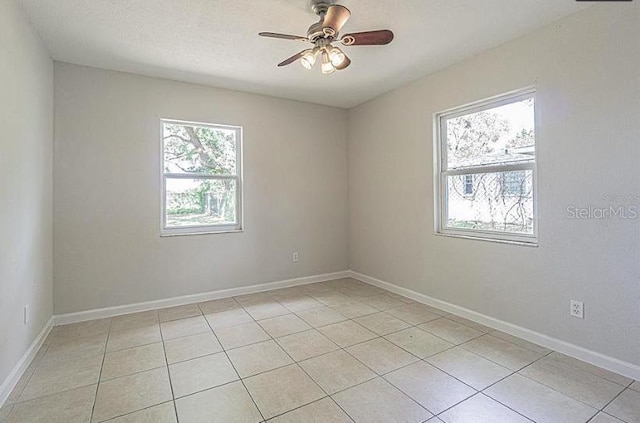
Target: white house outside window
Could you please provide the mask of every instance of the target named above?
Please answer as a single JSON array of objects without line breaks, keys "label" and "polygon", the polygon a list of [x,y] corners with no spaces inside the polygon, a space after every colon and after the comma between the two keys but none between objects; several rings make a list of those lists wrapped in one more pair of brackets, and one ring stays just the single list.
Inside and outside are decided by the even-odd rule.
[{"label": "white house outside window", "polygon": [[242,227],[242,180],[241,164],[242,131],[240,127],[169,120],[162,120],[162,149],[163,156],[162,171],[162,235],[240,231]]},{"label": "white house outside window", "polygon": [[437,193],[436,228],[438,234],[521,242],[535,244],[537,240],[535,173],[536,169],[535,138],[535,92],[530,89],[461,107],[436,115],[436,138],[438,158],[436,166]]}]

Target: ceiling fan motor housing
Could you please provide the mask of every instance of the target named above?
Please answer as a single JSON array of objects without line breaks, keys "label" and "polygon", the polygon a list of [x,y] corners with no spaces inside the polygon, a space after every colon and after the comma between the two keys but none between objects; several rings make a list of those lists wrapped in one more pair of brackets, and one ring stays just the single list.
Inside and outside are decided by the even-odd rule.
[{"label": "ceiling fan motor housing", "polygon": [[312,11],[319,16],[326,14],[327,10],[331,5],[335,4],[335,0],[310,0],[310,6]]}]

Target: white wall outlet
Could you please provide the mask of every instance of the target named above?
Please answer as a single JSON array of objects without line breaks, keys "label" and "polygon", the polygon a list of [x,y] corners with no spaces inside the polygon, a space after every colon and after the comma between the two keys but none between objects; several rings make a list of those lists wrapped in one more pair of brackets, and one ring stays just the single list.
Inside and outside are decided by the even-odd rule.
[{"label": "white wall outlet", "polygon": [[28,304],[24,306],[24,311],[23,318],[24,324],[25,324],[29,323],[30,319],[30,307]]},{"label": "white wall outlet", "polygon": [[293,252],[292,257],[292,261],[294,262],[298,262],[299,260],[299,253],[297,252]]},{"label": "white wall outlet", "polygon": [[583,302],[574,300],[570,300],[570,315],[577,318],[584,319],[584,306]]}]

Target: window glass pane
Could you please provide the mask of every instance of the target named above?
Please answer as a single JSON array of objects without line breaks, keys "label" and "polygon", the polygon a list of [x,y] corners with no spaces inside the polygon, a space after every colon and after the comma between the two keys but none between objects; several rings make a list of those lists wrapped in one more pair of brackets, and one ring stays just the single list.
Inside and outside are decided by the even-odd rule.
[{"label": "window glass pane", "polygon": [[232,179],[215,180],[209,179],[194,179],[166,178],[166,227],[179,227],[236,224],[237,220],[236,211],[236,181]]},{"label": "window glass pane", "polygon": [[447,169],[453,169],[474,166],[482,166],[515,163],[530,162],[535,159],[534,106],[533,97],[524,100],[446,120]]},{"label": "window glass pane", "polygon": [[476,174],[472,175],[473,187],[472,194],[468,195],[466,191],[468,182],[467,175],[460,175],[448,176],[446,181],[447,197],[447,210],[446,227],[451,228],[533,235],[533,186],[532,182],[533,172],[529,170],[509,172]]},{"label": "window glass pane", "polygon": [[164,168],[164,173],[181,173],[220,174],[236,175],[236,131],[231,129],[189,125],[169,122],[163,122]]}]

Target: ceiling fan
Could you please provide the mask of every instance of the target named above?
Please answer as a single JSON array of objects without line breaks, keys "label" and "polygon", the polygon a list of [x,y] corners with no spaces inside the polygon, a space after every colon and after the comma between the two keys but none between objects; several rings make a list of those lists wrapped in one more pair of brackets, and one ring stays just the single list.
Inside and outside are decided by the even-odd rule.
[{"label": "ceiling fan", "polygon": [[268,32],[259,32],[260,36],[313,43],[314,47],[302,51],[278,64],[279,67],[286,66],[300,59],[302,66],[310,70],[320,56],[322,63],[321,70],[322,74],[330,74],[338,70],[343,70],[351,64],[351,60],[347,56],[339,47],[333,46],[331,42],[338,42],[345,46],[378,45],[387,45],[395,38],[393,32],[389,30],[380,30],[345,34],[340,37],[340,32],[352,13],[345,6],[334,4],[334,0],[311,0],[311,7],[314,13],[319,16],[320,20],[309,27],[306,37]]}]

